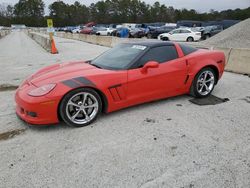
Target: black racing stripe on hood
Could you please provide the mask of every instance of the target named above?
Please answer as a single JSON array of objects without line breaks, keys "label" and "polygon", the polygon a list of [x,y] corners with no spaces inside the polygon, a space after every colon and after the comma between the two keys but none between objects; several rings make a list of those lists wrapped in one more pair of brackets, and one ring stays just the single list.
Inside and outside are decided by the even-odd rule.
[{"label": "black racing stripe on hood", "polygon": [[91,86],[95,86],[95,84],[91,81],[84,77],[77,77],[72,79],[84,85]]},{"label": "black racing stripe on hood", "polygon": [[66,80],[62,82],[64,84],[69,87],[74,88],[80,87],[82,85],[76,82],[72,79],[70,80]]}]

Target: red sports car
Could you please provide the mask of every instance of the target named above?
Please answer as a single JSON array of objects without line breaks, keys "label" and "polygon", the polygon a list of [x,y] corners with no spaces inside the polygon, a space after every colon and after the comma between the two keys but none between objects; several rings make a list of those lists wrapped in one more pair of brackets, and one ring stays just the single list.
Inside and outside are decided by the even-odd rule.
[{"label": "red sports car", "polygon": [[57,64],[43,68],[31,76],[17,89],[15,98],[17,105],[16,112],[22,119],[31,124],[48,124],[57,123],[61,120],[72,126],[78,127],[85,126],[93,122],[102,111],[107,113],[134,105],[178,95],[186,94],[190,94],[196,97],[206,97],[211,93],[223,73],[225,64],[225,57],[223,52],[203,49],[198,49],[181,44],[170,42],[141,42],[137,43],[129,43],[121,44],[113,48],[91,61],[87,61],[59,64]]}]

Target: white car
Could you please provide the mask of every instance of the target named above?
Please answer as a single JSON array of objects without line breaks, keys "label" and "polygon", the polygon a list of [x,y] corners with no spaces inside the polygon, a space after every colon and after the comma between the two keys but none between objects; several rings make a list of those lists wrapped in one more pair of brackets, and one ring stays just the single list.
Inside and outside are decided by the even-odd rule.
[{"label": "white car", "polygon": [[161,40],[179,41],[189,41],[187,42],[199,41],[201,38],[201,32],[199,32],[195,29],[189,28],[177,28],[179,29],[175,29],[168,33],[163,33],[158,36],[158,39]]},{"label": "white car", "polygon": [[98,31],[96,33],[96,35],[108,36],[112,34],[111,33],[115,30],[112,28],[102,28],[98,29]]},{"label": "white car", "polygon": [[78,27],[74,29],[73,28],[72,33],[81,33],[79,32],[83,29],[79,27]]}]

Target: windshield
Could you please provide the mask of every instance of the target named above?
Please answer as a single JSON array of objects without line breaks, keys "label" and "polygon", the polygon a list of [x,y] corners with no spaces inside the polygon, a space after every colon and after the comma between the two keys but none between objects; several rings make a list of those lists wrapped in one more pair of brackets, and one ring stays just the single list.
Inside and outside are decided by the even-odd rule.
[{"label": "windshield", "polygon": [[121,44],[109,50],[95,59],[89,64],[91,64],[97,67],[105,69],[118,70],[124,70],[128,68],[136,57],[137,57],[145,51],[147,47],[142,45],[130,44]]}]

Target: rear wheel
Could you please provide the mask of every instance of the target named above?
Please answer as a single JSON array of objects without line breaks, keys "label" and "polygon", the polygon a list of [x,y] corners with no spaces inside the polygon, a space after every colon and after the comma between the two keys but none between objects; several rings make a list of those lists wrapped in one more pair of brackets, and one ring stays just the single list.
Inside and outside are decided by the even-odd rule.
[{"label": "rear wheel", "polygon": [[192,85],[190,89],[190,94],[195,97],[200,98],[205,97],[211,94],[214,88],[216,81],[216,75],[213,69],[212,69],[208,67],[207,68],[203,68],[195,77],[193,81]]},{"label": "rear wheel", "polygon": [[192,37],[188,37],[187,40],[187,42],[193,42],[194,40],[194,38]]},{"label": "rear wheel", "polygon": [[61,117],[64,121],[67,124],[71,126],[77,127],[81,127],[86,126],[93,122],[97,117],[100,113],[102,109],[102,104],[101,99],[97,92],[91,89],[87,88],[79,88],[68,93],[62,100],[59,108],[59,112]]}]

